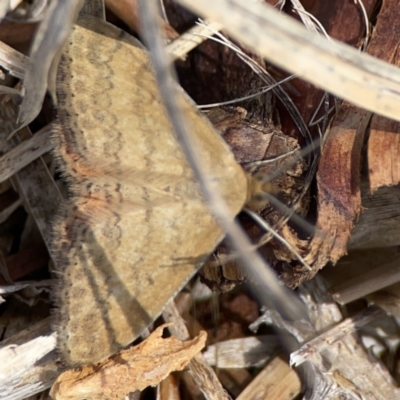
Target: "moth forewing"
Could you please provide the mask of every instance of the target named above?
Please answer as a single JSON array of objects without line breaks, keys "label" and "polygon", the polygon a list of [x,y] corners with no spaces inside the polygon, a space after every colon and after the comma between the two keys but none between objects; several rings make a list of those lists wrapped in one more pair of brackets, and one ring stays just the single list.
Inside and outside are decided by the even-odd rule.
[{"label": "moth forewing", "polygon": [[[54,321],[58,336],[58,347],[64,363],[72,366],[96,362],[116,352],[133,341],[162,311],[165,305],[186,283],[222,238],[223,234],[204,202],[189,166],[179,146],[164,110],[152,69],[146,52],[138,42],[120,29],[97,19],[87,17],[78,21],[65,47],[57,76],[58,117],[53,136],[54,150],[61,171],[70,183],[71,195],[67,203],[62,206],[54,225],[53,252],[60,275],[53,295],[57,306]],[[207,120],[196,109],[186,95],[182,93],[185,113],[203,156],[211,167],[216,184],[235,215],[241,210],[248,197],[248,178],[222,139]]]}]

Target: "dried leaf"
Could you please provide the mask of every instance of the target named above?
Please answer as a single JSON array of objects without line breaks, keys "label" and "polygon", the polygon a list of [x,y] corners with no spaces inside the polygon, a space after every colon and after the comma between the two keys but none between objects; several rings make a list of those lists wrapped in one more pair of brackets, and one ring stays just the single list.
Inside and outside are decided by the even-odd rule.
[{"label": "dried leaf", "polygon": [[163,329],[171,324],[166,324],[156,329],[145,341],[138,345],[122,352],[103,362],[93,366],[86,366],[80,369],[67,371],[58,377],[51,390],[50,395],[56,400],[80,400],[84,398],[88,400],[109,399],[120,400],[130,392],[143,389],[157,384],[167,377],[172,371],[181,371],[205,345],[207,334],[203,331],[193,340],[182,342],[173,336],[167,339],[162,338]]}]

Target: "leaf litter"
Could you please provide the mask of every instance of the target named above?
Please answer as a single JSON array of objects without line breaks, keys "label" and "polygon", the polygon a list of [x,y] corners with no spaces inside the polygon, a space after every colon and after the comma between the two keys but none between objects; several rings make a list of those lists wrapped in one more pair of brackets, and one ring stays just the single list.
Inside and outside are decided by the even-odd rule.
[{"label": "leaf litter", "polygon": [[[364,357],[366,353],[363,349],[361,344],[357,342],[350,345],[359,351],[356,356],[353,356],[355,363],[353,364],[348,361],[347,370],[343,368],[344,363],[340,363],[338,360],[339,355],[345,358],[345,356],[340,348],[340,345],[338,345],[337,350],[337,355],[333,354],[333,356],[327,356],[324,352],[323,356],[325,359],[325,363],[320,364],[316,361],[313,362],[313,366],[312,371],[315,377],[318,377],[318,384],[310,384],[310,388],[314,389],[313,395],[317,399],[323,392],[325,398],[333,398],[337,395],[341,393],[345,393],[351,398],[356,398],[361,393],[366,398],[396,398],[397,394],[395,386],[391,383],[387,383],[383,384],[383,382],[391,382],[391,379],[386,370],[380,366],[378,369],[377,364],[372,364]],[[41,179],[36,181],[32,187],[32,185],[35,181],[30,173],[25,173],[25,169],[32,165],[31,163],[13,176],[13,185],[17,190],[20,195],[23,196],[23,201],[25,206],[29,211],[30,214],[33,215],[42,237],[46,240],[44,241],[48,243],[51,239],[49,235],[51,223],[50,217],[52,212],[48,213],[46,209],[48,206],[48,201],[46,196],[46,202],[43,201],[43,193],[47,193],[47,187],[51,188],[55,187],[50,174],[47,172],[42,173]],[[286,253],[284,249],[280,248],[278,245],[273,243],[272,246],[272,250],[267,250],[262,248],[261,252],[267,260],[271,260],[274,267],[278,272],[284,280],[292,286],[296,286],[303,280],[310,277],[302,268],[300,263],[296,268],[295,264],[295,260],[291,258],[290,252]],[[301,237],[297,237],[296,228],[292,226],[287,227],[282,228],[287,236],[300,250],[303,255],[306,254],[305,248],[308,246],[307,242],[307,238],[308,232],[299,235]],[[317,318],[313,320],[318,332],[320,330],[326,330],[329,324],[324,327],[318,322],[327,317],[322,309],[322,304],[330,304],[331,300],[326,298],[318,300],[316,304],[320,306],[321,308],[320,314],[315,317]],[[28,244],[31,239],[28,239],[28,237],[33,238],[37,241],[40,236],[35,226],[31,224],[27,224],[26,230],[21,242],[23,245],[26,240]],[[366,296],[368,300],[377,304],[382,304],[382,308],[389,310],[389,309],[385,304],[389,302],[389,297],[368,295],[368,293],[364,293],[363,296]],[[32,169],[35,174],[38,167],[39,169],[44,167],[43,171],[52,170],[51,161],[46,155],[44,159],[38,159],[41,161]],[[361,378],[368,375],[368,371],[371,371],[372,368],[376,373],[376,380],[373,384],[375,389],[374,391],[370,389],[371,385],[365,379],[364,382]],[[269,324],[276,325],[283,329],[293,332],[296,332],[289,326],[287,321],[286,325],[282,325],[276,317],[269,319]],[[385,16],[385,11],[389,10],[388,14],[393,14],[393,7],[390,2],[385,2],[385,6],[380,12],[379,16],[383,18],[390,18],[391,15]],[[281,115],[281,119],[282,125],[281,130],[287,133],[287,126],[290,125],[288,118],[283,118],[284,112],[278,103],[278,108]],[[229,387],[230,394],[237,393],[237,389],[233,386],[229,384],[229,380],[226,376],[222,379],[226,388]],[[17,110],[11,106],[7,108],[7,118],[15,122],[14,118]],[[4,248],[3,252],[7,255],[9,254],[10,243],[10,239],[5,236],[2,245]],[[366,11],[370,16],[374,7],[373,2],[364,1]],[[316,335],[312,333],[310,337],[303,333],[303,340],[300,336],[297,336],[300,345],[304,341],[306,342]],[[357,376],[354,375],[354,371],[358,369],[360,372],[360,368],[361,364],[365,370],[367,375],[358,374],[361,379],[357,380]],[[316,252],[311,252],[312,257],[314,257],[318,261],[316,265],[321,264],[322,267],[325,263],[322,257],[316,256],[314,253]],[[251,222],[244,220],[244,222],[247,231],[251,234],[256,228],[249,226]],[[376,146],[371,147],[371,151],[376,150],[376,155],[372,154],[377,158],[382,155],[383,150],[378,150],[378,146],[374,145]],[[338,317],[341,311],[337,309],[335,312],[336,318],[331,322],[332,326],[336,325],[339,322]],[[304,293],[307,293],[308,289],[311,296],[315,292],[316,288],[314,287],[309,287],[305,286]],[[57,193],[53,199],[57,199],[54,204],[58,204],[60,201],[60,193],[58,187],[54,193]],[[340,239],[342,240],[334,243],[343,243],[341,248],[346,252],[347,244],[345,239]],[[390,304],[392,308],[389,312],[395,314],[396,307],[396,303],[393,299]],[[307,328],[303,326],[302,328],[297,328],[299,335],[302,330],[305,332],[312,332],[311,327]],[[354,162],[355,169],[350,168],[351,171],[357,171],[357,164],[361,164],[351,157],[350,159],[353,164]],[[321,239],[323,235],[319,236],[317,235],[320,245],[322,242],[322,247],[326,246],[325,238]],[[36,389],[29,385],[24,388],[30,388],[23,393],[30,393],[34,393]],[[331,7],[331,18],[335,13],[339,5],[336,4]],[[17,140],[23,140],[30,137],[28,132],[27,132],[23,135],[20,133],[17,134],[22,137]],[[395,178],[390,181],[389,179],[389,185],[397,182],[395,172],[391,175]],[[339,189],[332,190],[332,193],[337,193],[342,194],[347,192]],[[385,172],[389,170],[395,171],[394,167],[385,167],[381,169]],[[310,313],[311,313],[311,309],[315,311],[315,305],[312,306],[306,303]],[[310,214],[307,210],[309,206],[300,210],[305,214]],[[388,366],[392,375],[396,377],[396,371]],[[395,214],[396,210],[395,203],[392,207],[391,215]],[[261,390],[262,381],[254,384]],[[333,233],[327,229],[329,235],[326,242],[329,242],[330,237]],[[244,370],[241,377],[248,376],[248,371]],[[383,177],[382,183],[388,184],[388,179]],[[328,171],[333,164],[326,160],[328,167]],[[7,191],[10,186],[5,185],[3,190],[7,193]],[[269,120],[273,120],[276,124],[276,110],[275,115]],[[25,323],[25,327],[29,329],[29,319]],[[296,88],[298,84],[296,80],[293,84],[297,91],[300,91]],[[372,284],[369,294],[374,292],[374,287]],[[328,104],[328,108],[325,103],[324,108],[329,109],[331,108],[331,104]],[[29,266],[28,271],[30,267],[33,271],[38,267],[33,266]],[[326,360],[329,360],[330,367],[327,368],[326,364]],[[190,313],[190,307],[187,306],[186,313]],[[279,365],[277,360],[275,364],[272,361],[270,365],[274,365]],[[344,258],[343,264],[343,268],[346,268],[346,263]],[[350,175],[351,181],[349,182],[353,182],[354,175]],[[317,352],[314,354],[319,354],[318,347],[313,351]],[[377,187],[379,186],[379,177],[377,180],[378,183],[374,185]],[[281,255],[277,262],[276,254]],[[257,243],[257,234],[253,234],[253,236],[256,236],[255,242]],[[358,303],[357,307],[362,307],[362,303]],[[47,387],[51,384],[51,380],[47,382]],[[357,180],[356,183],[350,187],[357,187]],[[6,255],[5,259],[8,266],[8,258]],[[234,95],[240,97],[241,93],[238,93]],[[292,95],[293,99],[297,99],[296,95]],[[302,138],[298,137],[299,142],[302,142]],[[340,162],[344,161],[340,156],[339,160]],[[352,221],[352,215],[347,219]],[[330,183],[329,178],[330,175],[328,173],[328,183]],[[341,261],[339,261],[338,268],[340,268]],[[357,243],[353,243],[352,246],[357,246]],[[384,316],[382,317],[388,319],[391,317]],[[328,266],[322,273],[326,270],[330,270]],[[274,372],[269,371],[268,376]],[[391,162],[394,166],[396,165],[394,161]],[[320,14],[319,20],[323,20]],[[188,78],[185,78],[188,84],[189,82]],[[205,82],[207,82],[205,78],[201,79]],[[360,125],[358,125],[356,129],[360,129]],[[395,160],[395,157],[391,157],[391,160]],[[386,252],[385,247],[381,251]],[[201,61],[199,61],[198,65],[201,66]],[[179,31],[177,24],[175,28]],[[379,272],[378,270],[376,276],[379,276]],[[44,192],[41,188],[46,188]],[[248,335],[250,333],[244,333],[244,335]],[[232,26],[234,25],[234,21],[232,21]],[[330,34],[335,37],[335,35],[328,32]],[[334,124],[338,122],[333,122],[333,126],[335,126]],[[357,137],[357,140],[360,140],[360,137]],[[9,149],[10,148],[15,145],[10,145]],[[379,205],[377,205],[377,210],[379,209]],[[371,231],[370,236],[374,234]],[[41,389],[42,391],[44,387],[42,385]],[[13,276],[14,272],[9,275]],[[356,369],[357,360],[358,360],[358,364]],[[327,382],[328,375],[330,378]],[[257,111],[253,114],[257,115]],[[344,165],[348,165],[345,161]],[[375,254],[379,253],[375,250]],[[360,285],[359,281],[356,285]],[[278,367],[276,367],[276,371],[278,371]],[[187,381],[186,377],[183,381]],[[307,380],[304,380],[304,385]],[[386,19],[382,19],[382,24],[384,20]],[[328,251],[328,258],[330,255]],[[395,294],[397,292],[393,289]],[[250,391],[250,385],[248,385],[249,389]],[[393,34],[395,39],[396,35]],[[396,242],[392,241],[391,244]],[[379,165],[379,161],[378,163],[375,165]],[[345,184],[349,184],[346,181]],[[317,278],[314,278],[312,282]],[[24,398],[25,396],[18,398]],[[285,398],[284,396],[279,398]],[[22,271],[23,274],[19,276],[24,276]],[[233,92],[229,94],[232,95]],[[344,111],[346,108],[344,106]],[[15,180],[14,178],[18,176]],[[332,330],[332,335],[334,334]],[[354,332],[354,329],[351,331]],[[26,334],[29,336],[29,333]],[[354,5],[355,7],[358,5]],[[390,141],[391,139],[387,139]],[[360,219],[362,219],[362,215]],[[301,287],[303,288],[303,284]],[[189,88],[190,90],[190,83]],[[198,102],[202,103],[201,101]],[[341,232],[338,233],[342,234]],[[168,10],[168,4],[167,7]]]}]

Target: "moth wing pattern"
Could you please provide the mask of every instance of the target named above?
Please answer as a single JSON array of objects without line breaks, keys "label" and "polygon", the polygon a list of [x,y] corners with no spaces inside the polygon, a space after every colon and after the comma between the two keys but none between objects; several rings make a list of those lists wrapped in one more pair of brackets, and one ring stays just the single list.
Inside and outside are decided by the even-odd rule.
[{"label": "moth wing pattern", "polygon": [[[58,118],[52,136],[54,151],[61,172],[69,184],[70,193],[69,200],[61,206],[53,228],[53,252],[58,277],[53,297],[55,302],[54,325],[58,335],[58,349],[64,363],[69,366],[98,362],[132,342],[162,311],[164,306],[186,283],[222,238],[223,234],[206,206],[166,115],[147,53],[137,41],[121,30],[105,22],[89,17],[78,20],[64,49],[57,75]],[[234,214],[241,210],[247,198],[247,177],[222,139],[182,91],[183,108],[204,160],[212,169],[216,184]]]}]

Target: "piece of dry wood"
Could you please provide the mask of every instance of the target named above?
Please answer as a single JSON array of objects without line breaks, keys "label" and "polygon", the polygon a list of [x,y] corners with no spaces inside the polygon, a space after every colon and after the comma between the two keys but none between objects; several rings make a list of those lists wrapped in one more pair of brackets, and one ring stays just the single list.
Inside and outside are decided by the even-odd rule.
[{"label": "piece of dry wood", "polygon": [[367,271],[362,274],[351,279],[346,280],[342,284],[331,287],[330,292],[336,302],[343,305],[360,298],[368,295],[400,281],[400,264],[399,257],[390,262],[382,265],[374,269]]},{"label": "piece of dry wood", "polygon": [[[134,31],[140,33],[140,23],[137,6],[137,0],[105,0],[105,3],[108,8],[123,21]],[[164,34],[167,40],[171,40],[175,39],[179,36],[175,29],[169,25],[169,23],[165,21],[160,18],[160,27]]]},{"label": "piece of dry wood", "polygon": [[382,187],[371,194],[369,181],[362,177],[360,188],[361,188],[361,200],[363,211],[355,223],[354,227],[351,232],[347,247],[348,250],[382,248],[400,245],[400,187]]},{"label": "piece of dry wood", "polygon": [[[316,336],[317,345],[309,349],[307,361],[304,365],[305,369],[302,375],[305,379],[309,398],[316,400],[322,399],[331,400],[342,398],[357,400],[364,398],[374,400],[397,398],[400,393],[389,372],[382,363],[371,360],[354,330],[348,335],[343,335],[344,331],[339,328],[342,317],[339,307],[328,293],[326,283],[318,274],[314,279],[303,283],[299,289],[303,300],[307,306],[312,324],[293,324],[283,320],[276,312],[268,311],[254,324],[249,328],[257,327],[259,323],[263,321],[285,330],[293,334],[299,343],[311,343]],[[323,339],[318,340],[317,332],[321,332],[321,338],[328,339],[329,345]],[[347,321],[344,329],[351,328],[352,323]],[[342,336],[340,340],[334,342],[333,338]],[[377,309],[380,316],[384,315],[383,311]],[[366,318],[371,320],[368,309]],[[316,326],[317,331],[311,327]],[[328,334],[332,330],[332,335]],[[373,369],[374,374],[370,374]]]},{"label": "piece of dry wood", "polygon": [[[308,361],[314,367],[307,372],[309,378],[310,390],[313,394],[313,399],[332,399],[343,398],[356,400],[363,398],[376,400],[397,398],[400,394],[399,390],[388,371],[380,362],[371,359],[362,345],[357,335],[353,333],[343,336],[343,331],[338,328],[341,315],[339,308],[328,293],[326,283],[318,274],[313,280],[304,283],[300,288],[302,297],[309,307],[312,321],[325,338],[342,337],[339,341],[326,345],[322,339],[324,351],[320,352],[320,344],[310,350]],[[345,325],[351,330],[352,322],[346,320]],[[367,310],[366,318],[370,318],[368,315],[371,310]],[[381,310],[376,312],[382,315]],[[332,335],[328,334],[332,329]]]},{"label": "piece of dry wood", "polygon": [[[400,169],[398,160],[400,149],[400,126],[398,122],[390,120],[387,118],[376,115],[372,119],[370,129],[370,134],[368,144],[368,166],[371,192],[376,191],[379,187],[397,185],[400,181]],[[383,4],[377,23],[374,29],[381,29],[385,32],[383,41],[377,44],[375,52],[377,57],[384,59],[400,68],[400,59],[397,44],[400,39],[400,20],[397,7],[398,3],[394,0],[390,1],[386,0]]]},{"label": "piece of dry wood", "polygon": [[287,362],[280,357],[275,357],[254,379],[243,391],[237,398],[237,400],[289,400],[293,399],[301,393],[301,382],[299,377],[295,370],[291,369]]},{"label": "piece of dry wood", "polygon": [[[324,267],[329,261],[336,263],[343,255],[347,254],[347,246],[354,219],[362,212],[360,184],[361,152],[367,129],[372,113],[345,102],[341,106],[325,138],[317,174],[318,192],[318,206],[317,233],[308,245],[306,260],[307,264],[314,266],[312,272],[305,271],[303,266],[285,272],[285,282],[294,287],[306,279],[313,277],[319,269]],[[397,9],[397,0],[389,0],[384,3],[372,36],[367,48],[368,53],[391,63],[398,44],[396,37],[387,37],[386,32],[387,14],[390,10]],[[300,240],[298,244],[299,249],[303,249],[304,243]]]},{"label": "piece of dry wood", "polygon": [[[58,373],[52,367],[49,371],[40,361],[46,355],[55,348],[55,333],[51,336],[34,338],[31,342],[24,343],[19,346],[8,346],[0,350],[1,356],[3,360],[7,360],[7,363],[3,363],[0,372],[2,378],[0,379],[1,395],[1,400],[22,398],[45,390]],[[37,377],[46,372],[51,378],[49,383],[48,378],[42,379],[37,383]],[[31,383],[32,378],[35,383]]]},{"label": "piece of dry wood", "polygon": [[177,380],[172,373],[169,376],[162,381],[160,383],[157,387],[157,395],[156,400],[179,400],[181,399],[179,391],[179,385]]},{"label": "piece of dry wood", "polygon": [[21,400],[40,392],[50,387],[59,373],[58,367],[56,363],[55,344],[55,335],[50,332],[50,322],[48,318],[5,340],[0,342],[0,356],[3,361],[7,359],[7,363],[2,363],[2,371],[0,389],[0,400]]},{"label": "piece of dry wood", "polygon": [[80,400],[84,398],[89,400],[108,399],[120,400],[131,392],[140,391],[149,386],[154,386],[167,377],[171,372],[183,370],[190,361],[205,345],[207,335],[204,331],[196,338],[183,342],[173,336],[169,338],[162,338],[163,330],[170,325],[166,324],[159,327],[147,338],[141,343],[117,354],[109,359],[95,365],[90,365],[77,369],[67,371],[59,376],[53,385],[50,394],[54,400]]},{"label": "piece of dry wood", "polygon": [[[400,181],[400,168],[399,164],[400,140],[400,126],[398,122],[377,115],[372,118],[370,130],[370,135],[368,143],[368,161],[370,188],[371,192],[375,192],[380,186],[390,186],[397,185]],[[400,66],[400,60],[396,51],[394,62],[398,66]],[[394,28],[393,32],[398,32],[398,28]]]},{"label": "piece of dry wood", "polygon": [[[206,362],[202,354],[198,354],[190,363],[188,367],[190,372],[193,377],[196,384],[207,400],[229,400],[230,396],[225,391],[212,368]],[[182,318],[179,313],[173,301],[169,303],[165,308],[162,315],[165,321],[174,323],[170,328],[172,333],[181,340],[187,340],[189,337],[189,333]]]},{"label": "piece of dry wood", "polygon": [[326,348],[341,340],[344,337],[354,332],[359,328],[365,325],[384,314],[384,312],[379,307],[371,307],[351,318],[346,319],[333,328],[311,340],[305,344],[298,350],[292,353],[291,354],[290,361],[291,365],[297,366],[304,362],[313,355],[322,353]]},{"label": "piece of dry wood", "polygon": [[50,151],[53,147],[50,141],[50,135],[52,128],[51,124],[43,128],[29,139],[23,141],[0,158],[0,183],[8,179],[19,171],[44,154]]},{"label": "piece of dry wood", "polygon": [[[318,253],[324,255],[326,259],[319,259],[317,263],[320,269],[330,260],[335,263],[347,250],[347,245],[354,218],[362,211],[361,202],[359,168],[361,157],[361,150],[365,133],[371,116],[370,112],[362,110],[345,102],[341,107],[333,122],[323,147],[321,159],[317,174],[318,188],[318,201],[319,205],[317,225],[317,229],[323,233],[316,238],[316,247],[325,245],[329,247]],[[310,248],[313,249],[314,243],[310,243]],[[326,235],[325,240],[320,239]]]},{"label": "piece of dry wood", "polygon": [[[393,283],[397,280],[390,278],[391,274],[385,273],[385,266],[392,267],[392,273],[396,273],[396,263],[400,258],[399,248],[397,245],[392,247],[352,250],[334,266],[328,266],[321,271],[322,276],[328,281],[330,287],[329,292],[339,297],[341,302],[345,300],[348,302],[360,297],[360,294],[367,295],[376,291],[382,288],[381,283],[386,280]],[[382,268],[383,275],[381,281],[378,270]],[[376,277],[375,281],[369,278],[371,275]],[[364,288],[364,278],[367,289]]]},{"label": "piece of dry wood", "polygon": [[[61,194],[41,156],[19,171],[11,178],[14,186],[22,199],[27,210],[34,218],[46,244],[49,249],[52,239],[50,225],[54,217],[55,211],[61,201]],[[24,128],[18,132],[18,137],[8,141],[6,139],[9,134],[14,131],[16,127],[17,113],[16,107],[11,100],[0,106],[0,120],[3,121],[3,128],[0,133],[0,137],[3,142],[3,152],[10,150],[22,141],[18,138],[31,138],[31,134],[28,128]]]},{"label": "piece of dry wood", "polygon": [[185,59],[187,54],[206,40],[207,40],[206,36],[212,36],[215,31],[218,31],[223,28],[217,23],[211,22],[207,24],[204,23],[199,25],[194,26],[167,45],[167,50],[168,52],[174,60]]},{"label": "piece of dry wood", "polygon": [[17,23],[13,23],[3,22],[0,26],[0,41],[10,46],[17,47],[26,46],[26,44],[30,42],[36,31],[38,27],[38,23],[23,23],[25,22]]},{"label": "piece of dry wood", "polygon": [[[359,184],[359,167],[364,135],[372,113],[346,103],[341,106],[330,129],[322,152],[321,159],[317,175],[318,189],[318,206],[317,233],[307,245],[307,255],[304,257],[308,265],[312,265],[312,271],[306,271],[303,265],[284,272],[284,281],[294,288],[306,279],[310,279],[330,261],[336,263],[347,251],[347,245],[353,225],[353,219],[362,211]],[[303,241],[291,238],[300,250],[305,247]],[[286,226],[283,231],[290,235],[290,229]]]},{"label": "piece of dry wood", "polygon": [[22,79],[24,76],[28,63],[28,58],[21,53],[12,48],[6,44],[0,41],[0,65],[4,68],[9,72],[11,76]]},{"label": "piece of dry wood", "polygon": [[247,368],[253,366],[259,366],[266,363],[269,359],[275,355],[280,348],[280,343],[277,336],[269,335],[263,335],[265,336],[249,337],[229,340],[217,343],[208,347],[203,355],[208,364],[220,368]]}]

